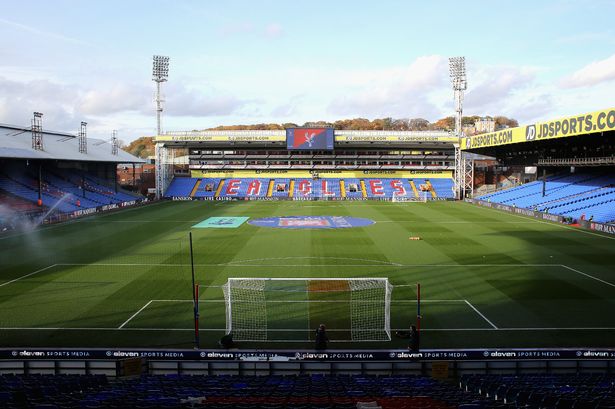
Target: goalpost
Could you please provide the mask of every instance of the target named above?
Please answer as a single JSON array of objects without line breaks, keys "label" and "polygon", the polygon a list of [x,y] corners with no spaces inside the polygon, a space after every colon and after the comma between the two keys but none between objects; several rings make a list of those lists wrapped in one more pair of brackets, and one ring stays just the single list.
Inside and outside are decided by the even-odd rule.
[{"label": "goalpost", "polygon": [[233,333],[233,338],[238,341],[275,341],[300,342],[311,341],[319,324],[325,324],[331,341],[389,341],[391,337],[390,312],[392,287],[387,278],[229,278],[223,288],[226,312],[226,333]]}]

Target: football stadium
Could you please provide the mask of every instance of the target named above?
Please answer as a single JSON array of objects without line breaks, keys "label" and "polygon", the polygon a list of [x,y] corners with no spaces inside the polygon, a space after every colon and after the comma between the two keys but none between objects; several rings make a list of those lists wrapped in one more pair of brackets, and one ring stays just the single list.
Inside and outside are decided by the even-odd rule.
[{"label": "football stadium", "polygon": [[607,409],[615,406],[615,106],[584,110],[567,116],[545,114],[543,121],[499,126],[489,117],[491,128],[480,130],[463,117],[464,92],[468,88],[464,56],[447,59],[452,90],[451,126],[419,130],[353,129],[329,123],[287,124],[279,129],[162,129],[163,112],[168,106],[162,91],[182,93],[167,84],[170,57],[153,55],[157,128],[149,134],[154,156],[135,155],[123,148],[114,131],[110,140],[89,136],[88,122],[81,122],[77,132],[47,129],[47,113],[34,111],[28,123],[0,125],[0,406],[8,408],[283,408],[560,409]]}]

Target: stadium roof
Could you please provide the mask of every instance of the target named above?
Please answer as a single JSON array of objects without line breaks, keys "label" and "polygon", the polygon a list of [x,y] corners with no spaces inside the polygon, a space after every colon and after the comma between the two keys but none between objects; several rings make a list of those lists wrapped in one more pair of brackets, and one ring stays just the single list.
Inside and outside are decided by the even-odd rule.
[{"label": "stadium roof", "polygon": [[518,127],[501,130],[494,132],[467,137],[464,144],[462,144],[462,149],[478,153],[484,153],[489,152],[489,148],[496,148],[507,145],[535,143],[558,139],[582,136],[601,135],[608,132],[615,131],[615,107],[604,110],[576,115]]},{"label": "stadium roof", "polygon": [[79,153],[79,143],[76,135],[68,133],[49,131],[43,131],[43,144],[44,150],[33,150],[32,145],[32,137],[31,128],[0,124],[0,158],[6,158],[40,160],[57,160],[120,163],[142,163],[147,162],[120,149],[116,155],[112,155],[112,142],[99,139],[87,138],[87,153]]},{"label": "stadium roof", "polygon": [[[286,147],[286,130],[210,130],[208,131],[176,131],[166,132],[155,137],[155,141],[164,145],[187,147],[216,146],[220,147],[231,146],[243,146]],[[453,143],[458,143],[459,139],[453,133],[445,131],[397,131],[371,130],[367,131],[353,130],[334,130],[334,139],[336,147],[359,147],[388,146],[411,147],[427,145],[440,146],[447,145],[452,148]]]}]

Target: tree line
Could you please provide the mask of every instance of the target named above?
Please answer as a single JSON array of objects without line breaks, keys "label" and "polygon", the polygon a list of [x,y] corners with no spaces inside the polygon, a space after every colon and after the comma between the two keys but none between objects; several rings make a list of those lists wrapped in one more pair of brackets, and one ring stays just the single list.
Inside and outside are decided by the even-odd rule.
[{"label": "tree line", "polygon": [[[390,118],[380,118],[371,120],[364,118],[344,119],[333,122],[325,121],[314,121],[301,124],[293,123],[265,123],[246,125],[225,125],[204,129],[207,130],[282,130],[287,128],[300,127],[331,127],[337,130],[380,130],[403,131],[418,131],[439,130],[450,131],[454,130],[454,117],[450,116],[438,120],[433,123],[423,118],[402,118],[398,119]],[[518,126],[517,120],[502,116],[491,117],[495,120],[496,128],[514,127]],[[464,116],[462,119],[462,125],[470,125],[482,117],[476,116]]]},{"label": "tree line", "polygon": [[[197,129],[193,131],[208,130],[282,130],[287,128],[306,127],[331,127],[337,130],[380,130],[403,131],[420,131],[439,130],[450,131],[454,130],[454,117],[450,116],[438,120],[432,123],[424,118],[403,118],[399,119],[383,118],[370,120],[365,118],[344,119],[333,122],[323,121],[307,122],[302,124],[290,123],[266,123],[247,125],[227,125],[204,129]],[[121,148],[134,155],[143,158],[154,155],[154,145],[152,137],[141,137]],[[518,127],[517,120],[501,116],[492,117],[495,121],[496,129],[507,127]],[[463,116],[462,125],[470,125],[481,118],[478,116]]]}]

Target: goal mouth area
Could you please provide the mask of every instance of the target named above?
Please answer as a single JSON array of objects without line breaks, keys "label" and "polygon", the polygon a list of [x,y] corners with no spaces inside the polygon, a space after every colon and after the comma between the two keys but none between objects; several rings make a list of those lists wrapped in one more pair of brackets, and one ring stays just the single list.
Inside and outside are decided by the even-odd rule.
[{"label": "goal mouth area", "polygon": [[327,327],[328,338],[332,341],[387,341],[391,340],[390,329],[390,307],[392,287],[386,278],[230,278],[223,287],[225,298],[227,333],[232,333],[235,340],[242,341],[277,342],[309,342],[314,340],[316,328],[323,324]]}]

